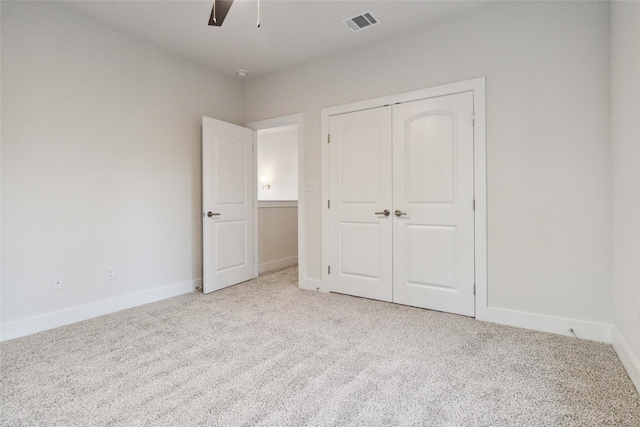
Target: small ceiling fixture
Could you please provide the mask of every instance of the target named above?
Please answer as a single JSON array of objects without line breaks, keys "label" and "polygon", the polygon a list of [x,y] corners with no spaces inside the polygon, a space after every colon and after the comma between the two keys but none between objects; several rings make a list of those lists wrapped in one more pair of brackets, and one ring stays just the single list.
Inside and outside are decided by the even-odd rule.
[{"label": "small ceiling fixture", "polygon": [[379,24],[380,22],[376,16],[370,11],[366,11],[359,15],[349,19],[344,20],[343,23],[354,32]]},{"label": "small ceiling fixture", "polygon": [[237,74],[239,77],[244,79],[245,78],[248,76],[248,72],[246,70],[240,69],[238,71],[237,69]]}]

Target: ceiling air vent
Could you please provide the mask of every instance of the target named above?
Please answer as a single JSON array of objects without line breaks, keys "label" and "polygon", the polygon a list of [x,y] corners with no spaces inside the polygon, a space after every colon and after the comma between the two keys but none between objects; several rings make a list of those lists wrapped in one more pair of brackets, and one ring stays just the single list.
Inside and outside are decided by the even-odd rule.
[{"label": "ceiling air vent", "polygon": [[379,24],[379,20],[375,17],[371,11],[367,11],[362,13],[362,14],[349,19],[343,21],[351,30],[355,32],[371,26]]}]

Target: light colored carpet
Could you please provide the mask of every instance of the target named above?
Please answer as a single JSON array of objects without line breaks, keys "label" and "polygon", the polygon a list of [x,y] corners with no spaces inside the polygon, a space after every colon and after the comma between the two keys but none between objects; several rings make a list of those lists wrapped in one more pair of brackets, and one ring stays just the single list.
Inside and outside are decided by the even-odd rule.
[{"label": "light colored carpet", "polygon": [[1,425],[128,426],[233,426],[254,425],[267,426],[380,425],[437,426],[640,426],[640,398],[610,345],[485,323],[458,316],[346,296],[298,290],[295,267],[208,295],[194,293],[18,339],[0,344],[1,358],[0,421]]}]

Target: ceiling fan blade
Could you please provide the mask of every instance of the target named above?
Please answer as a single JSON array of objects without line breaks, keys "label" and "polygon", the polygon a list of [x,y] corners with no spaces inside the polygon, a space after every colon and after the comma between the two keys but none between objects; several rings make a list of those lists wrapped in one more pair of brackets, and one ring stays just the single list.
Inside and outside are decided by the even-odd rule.
[{"label": "ceiling fan blade", "polygon": [[[214,0],[214,4],[209,21],[209,26],[221,26],[234,0]],[[215,12],[215,17],[213,16]]]}]

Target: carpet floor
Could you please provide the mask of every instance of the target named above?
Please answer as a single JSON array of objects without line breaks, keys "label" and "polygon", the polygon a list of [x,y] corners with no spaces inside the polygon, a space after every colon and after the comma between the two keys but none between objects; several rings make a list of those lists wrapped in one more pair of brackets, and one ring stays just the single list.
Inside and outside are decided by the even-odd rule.
[{"label": "carpet floor", "polygon": [[640,398],[611,345],[481,322],[469,318],[347,296],[298,290],[296,268],[290,268],[208,295],[193,293],[1,343],[0,426],[380,426],[640,426]]}]

